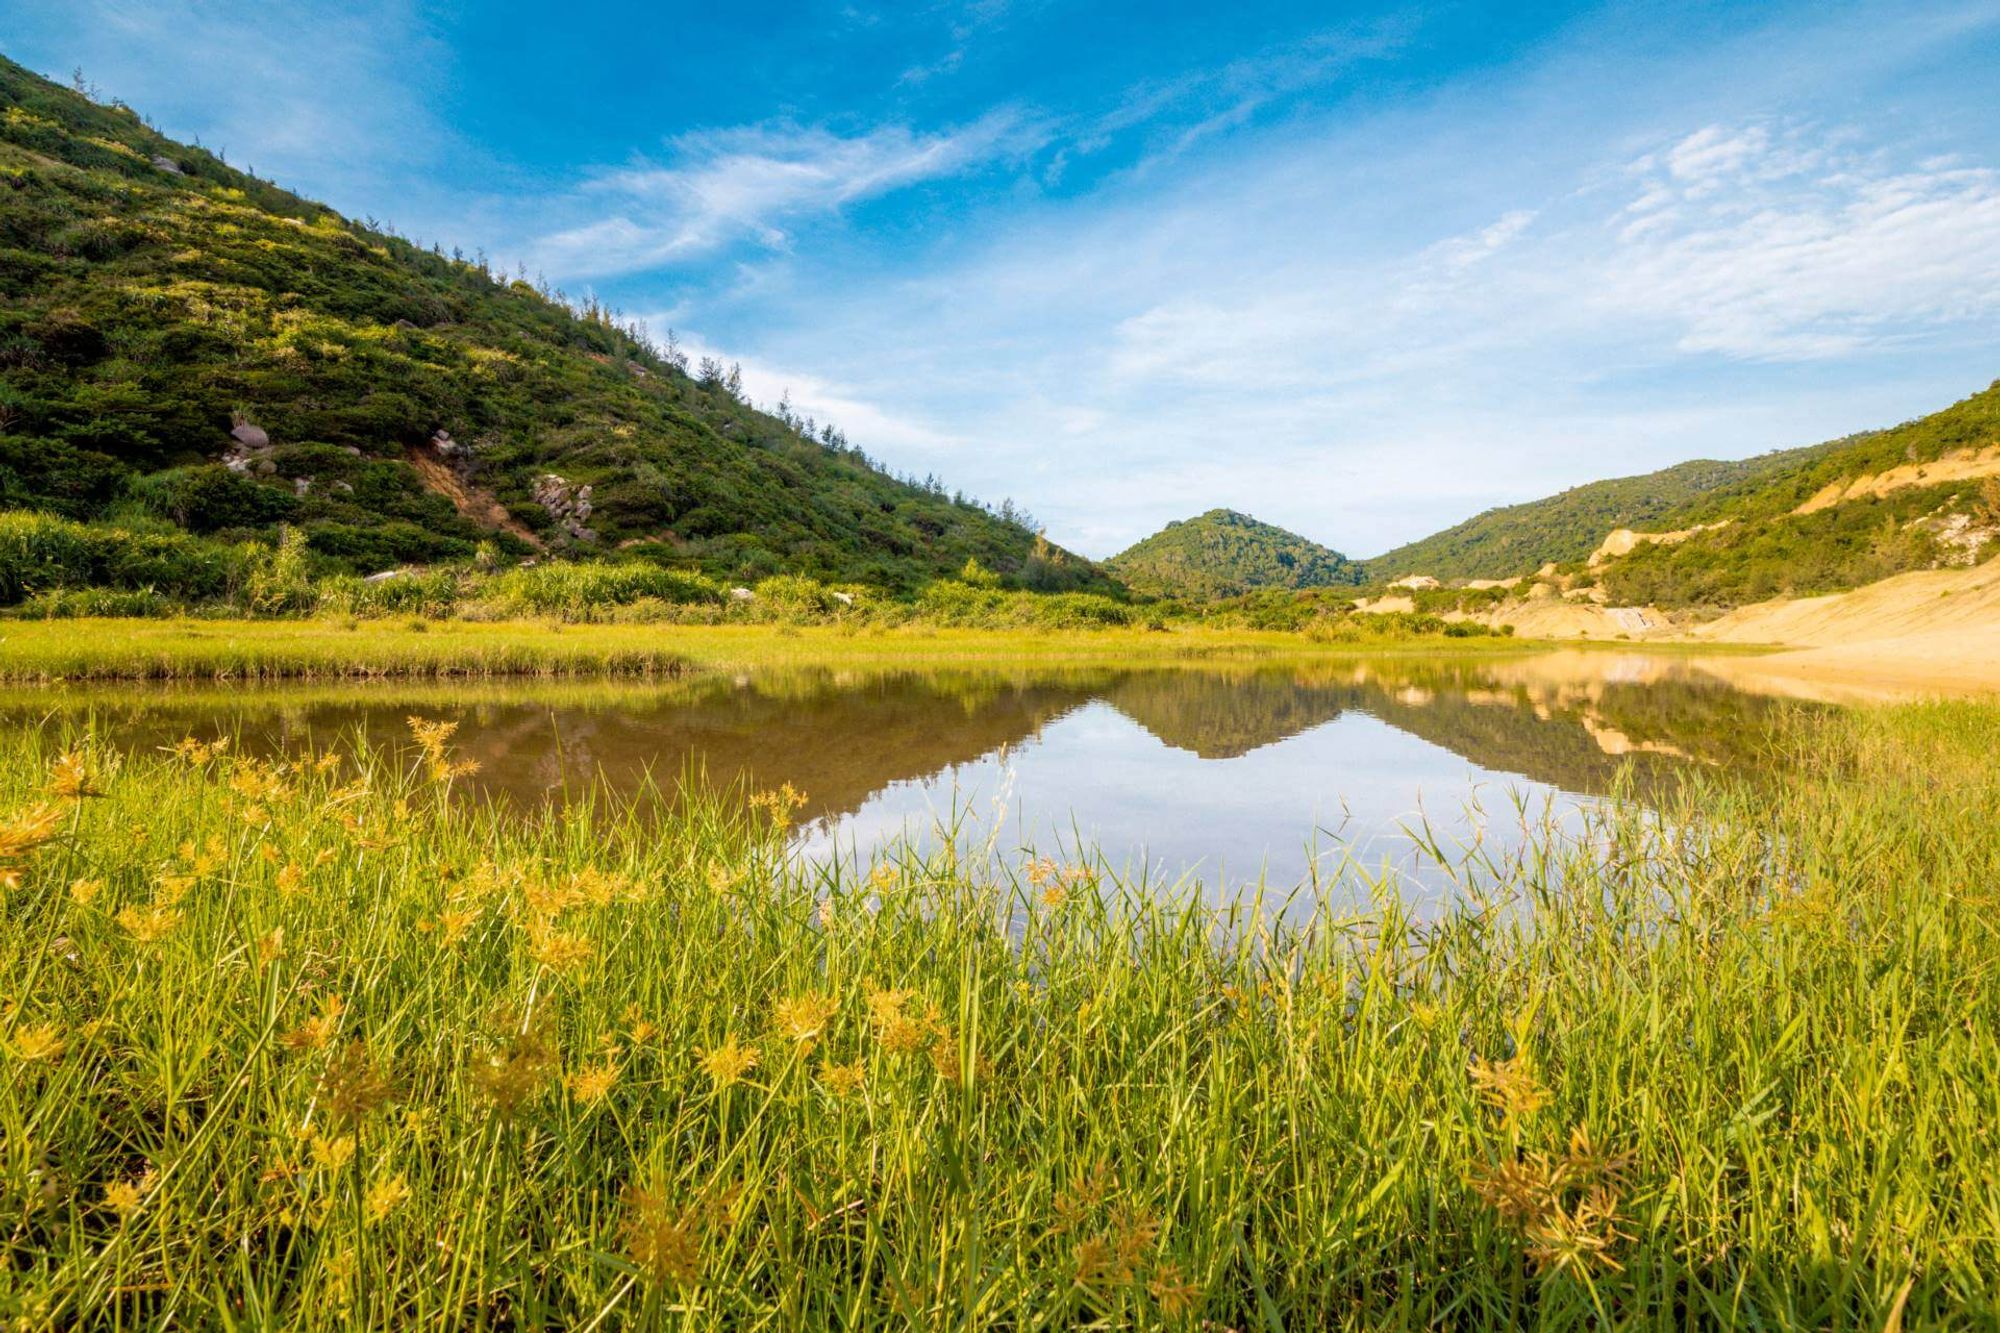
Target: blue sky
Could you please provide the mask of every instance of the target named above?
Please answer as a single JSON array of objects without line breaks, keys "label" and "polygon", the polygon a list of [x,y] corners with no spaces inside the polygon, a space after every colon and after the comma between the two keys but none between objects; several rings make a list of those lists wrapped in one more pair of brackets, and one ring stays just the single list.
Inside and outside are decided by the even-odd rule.
[{"label": "blue sky", "polygon": [[1491,506],[1699,456],[1742,456],[1908,419],[1988,385],[2000,367],[2000,0],[1838,4],[1086,4],[1041,0],[876,4],[227,3],[222,0],[0,0],[0,51],[58,77],[75,68],[155,121],[345,212],[535,271],[743,365],[753,398],[790,398],[895,467],[1029,508],[1060,542],[1102,557],[1169,520],[1216,506],[1236,507],[1365,557]]}]

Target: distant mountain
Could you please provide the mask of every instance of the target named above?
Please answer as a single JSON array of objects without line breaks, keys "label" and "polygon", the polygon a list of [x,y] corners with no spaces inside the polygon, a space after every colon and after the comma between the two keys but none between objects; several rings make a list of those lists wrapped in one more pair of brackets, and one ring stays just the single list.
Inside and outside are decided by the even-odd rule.
[{"label": "distant mountain", "polygon": [[1489,510],[1435,534],[1365,561],[1370,575],[1385,581],[1414,573],[1445,579],[1498,579],[1533,571],[1548,563],[1565,564],[1583,561],[1613,529],[1671,526],[1670,518],[1703,498],[1788,472],[1815,456],[1840,447],[1845,441],[1773,453],[1742,461],[1693,460],[1652,473],[1584,484],[1545,499]]},{"label": "distant mountain", "polygon": [[1695,461],[1647,475],[1594,483],[1540,501],[1497,509],[1366,562],[1374,579],[1424,573],[1442,579],[1495,579],[1530,573],[1547,563],[1583,566],[1616,529],[1636,530],[1586,572],[1619,604],[1730,605],[1781,595],[1805,595],[1845,589],[1908,570],[1981,560],[2000,549],[2000,382],[1948,408],[1899,426],[1737,462]]},{"label": "distant mountain", "polygon": [[904,589],[961,570],[968,560],[1038,587],[1110,586],[1090,562],[1045,545],[1021,516],[888,475],[828,426],[752,409],[730,369],[656,348],[593,301],[576,305],[476,260],[357,223],[152,130],[128,107],[100,104],[0,58],[0,508],[36,508],[83,520],[165,523],[227,539],[269,536],[281,522],[303,529],[318,555],[356,569],[469,556],[481,540],[522,555],[535,548],[630,552],[736,579],[784,571]]},{"label": "distant mountain", "polygon": [[1360,566],[1343,555],[1292,532],[1227,509],[1216,509],[1192,519],[1174,522],[1105,562],[1105,568],[1135,591],[1154,596],[1210,600],[1268,588],[1302,588],[1358,584],[1364,575]]}]

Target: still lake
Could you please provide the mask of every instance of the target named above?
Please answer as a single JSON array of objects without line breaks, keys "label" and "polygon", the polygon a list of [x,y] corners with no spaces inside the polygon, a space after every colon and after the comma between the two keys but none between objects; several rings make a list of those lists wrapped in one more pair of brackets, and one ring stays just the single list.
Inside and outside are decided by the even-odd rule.
[{"label": "still lake", "polygon": [[854,671],[823,669],[704,675],[661,683],[482,683],[88,688],[14,693],[0,701],[6,722],[85,717],[134,750],[229,735],[254,753],[298,752],[342,745],[403,746],[410,714],[457,721],[456,750],[480,764],[471,792],[531,807],[597,788],[624,794],[651,782],[672,792],[689,780],[767,788],[787,783],[804,794],[795,847],[807,859],[868,858],[902,839],[921,847],[951,836],[962,850],[1010,864],[1089,857],[1132,882],[1199,884],[1210,898],[1386,872],[1421,899],[1449,885],[1412,833],[1423,827],[1449,852],[1504,855],[1533,823],[1570,820],[1622,781],[1639,798],[1689,765],[1754,765],[1780,704],[1735,688],[1683,657],[1596,651],[1496,657],[1396,657],[1268,666]]}]

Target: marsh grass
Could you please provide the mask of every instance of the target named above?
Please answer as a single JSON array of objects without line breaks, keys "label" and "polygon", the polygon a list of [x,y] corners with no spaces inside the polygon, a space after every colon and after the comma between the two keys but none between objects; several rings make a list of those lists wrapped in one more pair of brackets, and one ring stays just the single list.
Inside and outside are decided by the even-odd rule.
[{"label": "marsh grass", "polygon": [[1610,805],[1587,832],[1522,854],[1460,910],[1426,923],[1382,891],[1368,912],[1322,910],[1300,924],[1134,893],[1089,867],[1036,865],[1002,876],[904,852],[854,874],[799,865],[785,852],[795,793],[724,792],[663,810],[587,796],[540,819],[461,800],[448,728],[418,726],[407,748],[266,763],[206,744],[117,760],[112,739],[23,729],[0,738],[0,1046],[0,1304],[22,1326],[877,1326],[1796,1326],[1989,1325],[2000,1258],[2000,1000],[1993,921],[2000,902],[2000,709],[1942,704],[1802,720],[1786,741],[1790,781],[1756,788],[1700,777],[1658,814]]},{"label": "marsh grass", "polygon": [[[345,618],[250,620],[81,618],[65,620],[0,622],[0,681],[241,680],[547,676],[659,676],[701,667],[729,669],[810,665],[1038,664],[1281,661],[1390,655],[1437,656],[1438,640],[1390,632],[1319,641],[1304,635],[1252,630],[999,630],[898,627],[691,626],[660,624],[566,624],[558,621],[364,620]],[[1541,645],[1499,638],[1452,640],[1451,655],[1532,653]]]}]

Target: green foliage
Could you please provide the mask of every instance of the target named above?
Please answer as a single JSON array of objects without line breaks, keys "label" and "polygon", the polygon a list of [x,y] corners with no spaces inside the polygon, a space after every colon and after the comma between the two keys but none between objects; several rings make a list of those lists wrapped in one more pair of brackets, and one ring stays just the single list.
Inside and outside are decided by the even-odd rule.
[{"label": "green foliage", "polygon": [[[133,502],[194,532],[270,536],[279,522],[300,527],[316,556],[351,573],[465,558],[484,540],[523,556],[532,545],[467,517],[417,469],[440,428],[453,436],[452,484],[493,498],[549,545],[569,546],[571,536],[535,498],[536,480],[549,473],[594,492],[583,551],[653,540],[713,578],[749,582],[782,572],[907,592],[974,561],[1006,579],[1052,590],[1111,586],[1091,563],[1040,543],[1023,518],[888,475],[834,432],[752,409],[723,377],[699,383],[593,301],[579,307],[477,264],[349,220],[154,132],[125,109],[102,106],[1,59],[0,66],[0,420],[0,505],[99,520]],[[231,472],[218,463],[238,420],[263,428],[271,443]]]},{"label": "green foliage", "polygon": [[78,589],[60,589],[39,593],[27,599],[22,605],[20,613],[23,617],[42,619],[115,618],[147,618],[171,615],[183,609],[180,605],[150,589],[126,590],[89,587]]},{"label": "green foliage", "polygon": [[1618,528],[1655,529],[1681,526],[1673,518],[1711,494],[1789,472],[1823,452],[1840,447],[1836,444],[1769,454],[1738,462],[1696,460],[1648,474],[1589,483],[1542,500],[1490,510],[1421,540],[1366,561],[1370,577],[1385,581],[1421,573],[1444,580],[1505,578],[1534,571],[1549,563],[1565,565],[1583,562],[1611,531]]},{"label": "green foliage", "polygon": [[253,613],[271,615],[295,614],[311,610],[317,603],[317,591],[314,585],[305,534],[296,528],[281,528],[277,546],[252,563],[244,592],[244,602]]},{"label": "green foliage", "polygon": [[449,617],[458,609],[461,593],[461,573],[448,569],[401,571],[392,577],[367,579],[351,575],[333,575],[319,581],[316,607],[319,611],[359,616],[416,615],[431,618]]},{"label": "green foliage", "polygon": [[1235,596],[1260,588],[1303,588],[1359,584],[1363,576],[1361,567],[1340,554],[1288,531],[1226,509],[1215,509],[1191,520],[1177,521],[1108,560],[1105,566],[1134,590],[1150,595],[1203,601]]},{"label": "green foliage", "polygon": [[814,580],[794,575],[782,575],[760,580],[753,589],[755,605],[780,617],[815,619],[834,615],[844,609],[844,604],[834,596],[834,591]]},{"label": "green foliage", "polygon": [[979,586],[961,581],[940,581],[927,586],[915,602],[916,615],[929,624],[965,627],[1060,629],[1094,629],[1131,625],[1138,621],[1138,613],[1130,606],[1103,595],[1084,593],[1038,594]]},{"label": "green foliage", "polygon": [[0,605],[13,605],[38,594],[95,587],[129,591],[150,590],[165,598],[194,601],[225,597],[239,586],[255,553],[255,548],[231,547],[178,533],[162,534],[85,524],[47,514],[0,511]]},{"label": "green foliage", "polygon": [[1745,521],[1698,533],[1675,545],[1644,545],[1604,566],[1599,579],[1614,601],[1624,604],[1727,607],[1783,596],[1806,596],[1843,590],[1937,563],[1940,547],[1929,532],[1910,523],[1936,506],[1940,497],[1928,488],[1916,488],[1877,499],[1857,500],[1802,515],[1785,514],[1767,521]]},{"label": "green foliage", "polygon": [[648,600],[668,605],[714,604],[722,600],[721,589],[701,576],[664,569],[648,563],[552,562],[508,571],[496,577],[482,592],[483,599],[500,614],[551,615],[580,620],[594,619],[610,609]]}]

